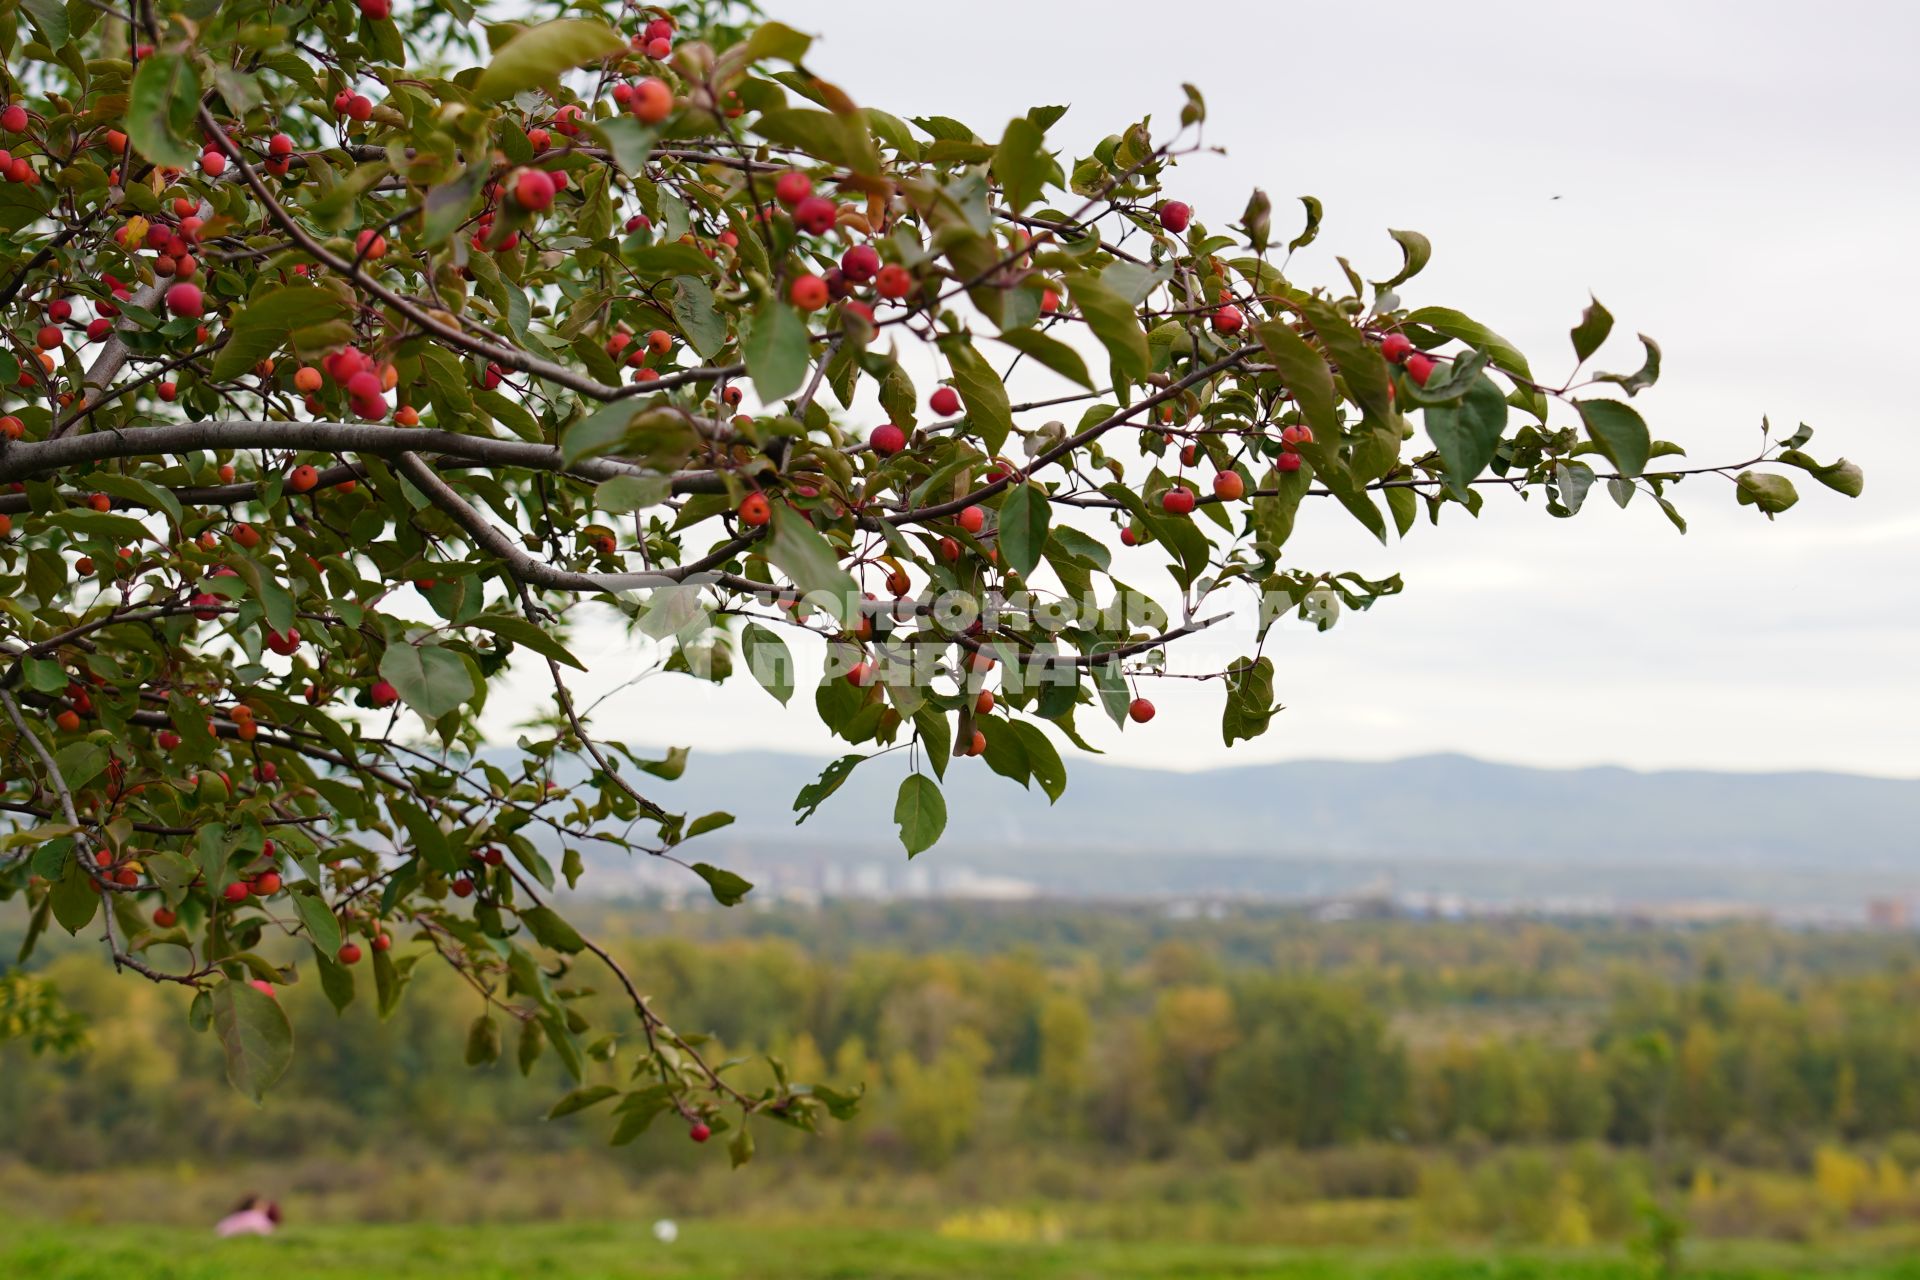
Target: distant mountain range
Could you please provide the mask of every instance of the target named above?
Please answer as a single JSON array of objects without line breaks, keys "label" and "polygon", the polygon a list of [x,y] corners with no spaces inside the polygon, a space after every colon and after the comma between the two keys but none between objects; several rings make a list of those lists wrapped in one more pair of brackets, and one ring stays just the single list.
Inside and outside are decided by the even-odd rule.
[{"label": "distant mountain range", "polygon": [[[1491,763],[1456,754],[1377,763],[1302,761],[1185,773],[1121,767],[1070,757],[1066,794],[1055,804],[970,760],[953,761],[944,787],[950,816],[946,837],[914,865],[930,874],[1012,877],[1046,890],[1087,895],[1237,892],[1292,894],[1330,891],[1368,877],[1468,893],[1600,895],[1623,898],[1792,898],[1815,892],[1825,902],[1920,887],[1920,781],[1813,772],[1762,774],[1598,768],[1550,770]],[[802,827],[793,825],[793,798],[828,761],[786,754],[694,752],[683,777],[671,784],[650,780],[650,793],[677,812],[732,812],[735,824],[700,840],[705,856],[792,877],[835,867],[905,864],[890,818],[906,752],[865,761]]]}]

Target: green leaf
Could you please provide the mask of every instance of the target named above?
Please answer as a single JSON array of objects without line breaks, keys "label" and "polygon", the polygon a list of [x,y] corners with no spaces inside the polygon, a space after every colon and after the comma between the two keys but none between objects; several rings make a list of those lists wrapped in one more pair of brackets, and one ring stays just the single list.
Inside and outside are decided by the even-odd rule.
[{"label": "green leaf", "polygon": [[641,177],[652,148],[658,139],[659,128],[645,125],[631,116],[622,114],[613,118],[597,122],[590,127],[600,135],[607,145],[619,170],[630,177]]},{"label": "green leaf", "polygon": [[829,163],[844,166],[864,175],[877,175],[880,167],[877,153],[863,117],[805,108],[780,108],[762,112],[752,125],[753,132],[778,145],[794,146]]},{"label": "green leaf", "polygon": [[550,949],[570,954],[584,950],[585,942],[581,935],[562,917],[550,908],[543,905],[522,909],[519,913],[520,918],[537,941]]},{"label": "green leaf", "polygon": [[750,1161],[755,1153],[754,1141],[747,1125],[744,1120],[730,1141],[728,1148],[731,1168],[737,1169]]},{"label": "green leaf", "polygon": [[1425,428],[1440,452],[1450,489],[1464,500],[1467,487],[1492,461],[1505,430],[1508,406],[1501,388],[1484,374],[1478,377],[1458,405],[1430,406],[1424,410]]},{"label": "green leaf", "polygon": [[89,876],[77,857],[70,854],[60,877],[51,888],[51,907],[54,918],[72,935],[90,923],[99,908],[102,895],[91,882]]},{"label": "green leaf", "polygon": [[564,428],[560,443],[563,461],[570,464],[583,458],[616,451],[664,470],[678,465],[691,450],[698,437],[682,416],[670,409],[644,406],[632,398],[611,402]]},{"label": "green leaf", "polygon": [[1583,505],[1587,494],[1597,477],[1592,468],[1582,461],[1569,461],[1556,464],[1555,481],[1559,491],[1562,504],[1567,508],[1569,514],[1577,514]]},{"label": "green leaf", "polygon": [[156,164],[186,168],[196,163],[200,151],[188,143],[201,95],[199,77],[191,60],[183,55],[157,52],[141,61],[132,83],[126,118],[128,138],[134,149]]},{"label": "green leaf", "polygon": [[701,816],[689,824],[682,837],[684,841],[730,825],[736,820],[733,814],[723,811],[714,811]]},{"label": "green leaf", "polygon": [[517,1064],[523,1077],[530,1075],[532,1068],[536,1064],[545,1044],[545,1031],[537,1020],[529,1020],[521,1023],[516,1052]]},{"label": "green leaf", "polygon": [[787,645],[776,633],[759,623],[748,623],[742,631],[742,649],[749,669],[758,683],[784,705],[790,701],[795,689],[795,666]]},{"label": "green leaf", "polygon": [[718,309],[710,286],[696,276],[683,274],[674,277],[671,304],[671,313],[682,334],[696,353],[704,359],[712,360],[725,346],[727,341],[727,321]]},{"label": "green leaf", "polygon": [[382,678],[392,684],[403,700],[426,720],[432,721],[464,705],[475,693],[472,673],[460,655],[441,646],[401,644],[389,645],[380,662],[379,671]]},{"label": "green leaf", "polygon": [[811,38],[779,22],[765,22],[754,28],[753,33],[738,47],[747,63],[770,59],[799,63],[804,59],[811,45]]},{"label": "green leaf", "polygon": [[1612,383],[1619,386],[1631,396],[1657,382],[1660,371],[1662,353],[1657,343],[1645,335],[1640,333],[1639,338],[1645,351],[1645,358],[1641,369],[1630,375],[1599,373],[1593,376],[1596,381]]},{"label": "green leaf", "polygon": [[692,869],[707,882],[715,899],[723,905],[730,906],[738,904],[753,888],[753,884],[735,873],[703,862],[693,864]]},{"label": "green leaf", "polygon": [[1368,341],[1333,307],[1323,302],[1308,302],[1304,307],[1306,315],[1329,355],[1337,365],[1349,397],[1370,417],[1384,421],[1392,421],[1395,413],[1387,366],[1377,347]]},{"label": "green leaf", "polygon": [[903,779],[896,801],[894,820],[909,858],[931,847],[943,833],[947,820],[946,806],[940,787],[934,781],[919,773],[913,773]]},{"label": "green leaf", "polygon": [[1033,778],[1038,783],[1051,802],[1056,801],[1064,792],[1067,780],[1065,766],[1053,744],[1039,725],[1020,719],[1012,719],[1007,722],[1020,742]]},{"label": "green leaf", "polygon": [[1057,374],[1090,390],[1096,389],[1082,355],[1071,346],[1036,329],[1012,329],[998,335],[998,340],[1012,347]]},{"label": "green leaf", "polygon": [[225,1054],[228,1078],[235,1088],[259,1104],[268,1088],[284,1074],[292,1060],[293,1038],[290,1023],[278,1000],[242,980],[227,980],[214,986],[211,997],[212,1026]]},{"label": "green leaf", "polygon": [[1389,235],[1400,245],[1403,255],[1403,264],[1401,270],[1388,280],[1375,282],[1377,287],[1383,291],[1394,288],[1422,270],[1431,257],[1431,243],[1425,235],[1414,231],[1390,230]]},{"label": "green leaf", "polygon": [[229,319],[228,338],[214,358],[211,377],[222,382],[245,373],[285,345],[293,329],[346,317],[352,305],[334,291],[314,285],[292,284],[269,289],[237,308]]},{"label": "green leaf", "polygon": [[868,757],[858,754],[849,754],[833,760],[815,781],[804,786],[796,796],[793,807],[798,814],[796,825],[803,823],[817,811],[818,807],[844,784],[854,768]]},{"label": "green leaf", "polygon": [[[1292,472],[1270,471],[1259,488],[1273,491],[1273,495],[1256,497],[1252,500],[1251,513],[1255,531],[1260,541],[1273,548],[1283,547],[1293,531],[1299,505],[1311,485],[1311,474],[1303,468]],[[1397,491],[1388,489],[1389,498]]]},{"label": "green leaf", "polygon": [[250,556],[236,554],[232,559],[233,566],[263,607],[269,626],[283,633],[293,627],[295,619],[293,598],[274,574],[266,570]]},{"label": "green leaf", "polygon": [[1770,516],[1785,511],[1797,503],[1798,495],[1793,483],[1786,476],[1749,470],[1741,473],[1737,478],[1736,498],[1740,506],[1754,505]]},{"label": "green leaf", "polygon": [[1266,731],[1274,711],[1272,685],[1274,670],[1271,658],[1263,656],[1251,663],[1243,659],[1231,666],[1227,673],[1227,702],[1223,713],[1222,730],[1224,744],[1230,747],[1238,740],[1250,740]]},{"label": "green leaf", "polygon": [[625,474],[612,477],[596,486],[592,501],[594,508],[616,514],[626,514],[651,508],[665,502],[671,495],[671,479],[664,475],[644,475]]},{"label": "green leaf", "polygon": [[1023,116],[1010,121],[993,156],[991,167],[994,178],[1000,183],[1007,203],[1015,213],[1021,212],[1042,194],[1049,174],[1056,168],[1044,148],[1044,131],[1032,121]]},{"label": "green leaf", "polygon": [[1005,386],[997,373],[979,353],[965,336],[951,336],[941,342],[942,351],[947,357],[953,373],[953,385],[961,396],[971,423],[989,454],[998,453],[1012,429],[1012,413]]},{"label": "green leaf", "polygon": [[1133,306],[1103,283],[1100,278],[1088,273],[1068,273],[1065,280],[1072,302],[1109,354],[1115,369],[1122,377],[1136,381],[1145,377],[1150,368],[1150,353],[1146,336]]},{"label": "green leaf", "polygon": [[1614,321],[1609,311],[1594,297],[1583,313],[1581,322],[1569,333],[1578,362],[1584,362],[1601,346],[1611,331]]},{"label": "green leaf", "polygon": [[1644,421],[1636,411],[1620,401],[1587,399],[1574,401],[1590,438],[1614,464],[1621,475],[1629,478],[1639,476],[1644,470],[1651,451],[1650,433]]},{"label": "green leaf", "polygon": [[718,269],[712,259],[694,245],[677,241],[645,246],[634,250],[628,258],[628,264],[638,274],[650,278],[686,275],[699,276],[717,273]]},{"label": "green leaf", "polygon": [[1337,409],[1337,393],[1332,372],[1321,354],[1283,322],[1273,321],[1256,326],[1256,334],[1280,373],[1284,386],[1293,396],[1310,426],[1323,438],[1330,440],[1338,438],[1340,425]]},{"label": "green leaf", "polygon": [[94,489],[165,512],[176,527],[184,521],[184,513],[178,500],[171,491],[141,477],[94,471],[81,482],[85,488]]},{"label": "green leaf", "polygon": [[490,1013],[483,1012],[475,1017],[470,1026],[465,1049],[464,1060],[468,1066],[481,1066],[497,1061],[502,1051],[502,1039],[498,1022]]},{"label": "green leaf", "polygon": [[1046,545],[1050,523],[1050,506],[1045,492],[1034,484],[1020,484],[1011,491],[1000,510],[999,529],[999,545],[1006,567],[1025,575],[1030,574],[1039,562]]},{"label": "green leaf", "polygon": [[853,578],[841,565],[833,545],[810,524],[806,516],[779,502],[772,508],[772,535],[767,544],[766,555],[812,603],[820,606],[844,626],[852,626],[857,620],[857,603],[863,596]]},{"label": "green leaf", "polygon": [[377,1011],[381,1020],[387,1020],[398,1006],[400,999],[409,980],[412,967],[412,959],[408,957],[404,965],[394,960],[390,951],[375,950],[371,956],[375,982]]},{"label": "green leaf", "polygon": [[1849,497],[1859,497],[1863,491],[1864,476],[1861,468],[1843,457],[1830,464],[1820,465],[1810,456],[1796,449],[1789,449],[1779,454],[1777,462],[1802,468],[1824,485]]},{"label": "green leaf", "polygon": [[1100,282],[1131,305],[1137,307],[1157,288],[1171,278],[1174,268],[1172,263],[1163,263],[1156,267],[1122,261],[1116,261],[1107,265],[1100,273]]},{"label": "green leaf", "polygon": [[68,43],[71,33],[67,9],[61,0],[21,0],[21,7],[27,11],[49,47],[57,49]]},{"label": "green leaf", "polygon": [[60,776],[71,791],[83,788],[107,768],[109,752],[99,743],[84,739],[62,746],[56,754],[55,761]]},{"label": "green leaf", "polygon": [[1527,360],[1514,345],[1487,327],[1455,310],[1441,307],[1426,307],[1414,311],[1406,317],[1406,323],[1422,325],[1472,346],[1485,349],[1491,357],[1495,366],[1531,382],[1533,377]]},{"label": "green leaf", "polygon": [[563,664],[583,671],[588,669],[560,641],[543,628],[523,617],[499,614],[483,614],[465,621],[462,625],[487,631]]},{"label": "green leaf", "polygon": [[296,912],[307,929],[310,939],[321,952],[330,957],[339,951],[343,942],[338,920],[329,906],[317,891],[296,891],[290,894]]},{"label": "green leaf", "polygon": [[805,380],[809,366],[809,345],[807,325],[796,309],[782,302],[767,302],[748,318],[741,340],[741,352],[758,396],[764,403],[772,404],[798,391]]},{"label": "green leaf", "polygon": [[431,188],[424,199],[423,240],[429,246],[444,243],[479,206],[489,175],[485,166],[473,165],[462,170],[452,178]]},{"label": "green leaf", "polygon": [[1306,220],[1303,232],[1288,244],[1289,252],[1308,246],[1316,239],[1323,214],[1322,202],[1318,198],[1311,196],[1302,196],[1298,198],[1306,209]]},{"label": "green leaf", "polygon": [[357,992],[352,970],[338,962],[334,953],[324,952],[315,944],[313,950],[323,992],[337,1013],[342,1012],[354,1001]]},{"label": "green leaf", "polygon": [[526,90],[552,85],[561,72],[628,51],[627,42],[603,22],[591,19],[556,19],[522,30],[499,49],[474,85],[474,94],[483,101],[500,102]]},{"label": "green leaf", "polygon": [[546,1118],[552,1120],[579,1112],[619,1095],[620,1090],[611,1085],[599,1084],[575,1089],[558,1100],[548,1112]]}]

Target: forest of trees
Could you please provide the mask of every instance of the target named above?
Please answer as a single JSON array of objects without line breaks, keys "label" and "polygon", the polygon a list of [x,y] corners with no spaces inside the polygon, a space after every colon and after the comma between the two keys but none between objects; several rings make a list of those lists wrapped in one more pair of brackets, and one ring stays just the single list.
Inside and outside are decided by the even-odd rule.
[{"label": "forest of trees", "polygon": [[[819,1139],[755,1133],[820,1166],[938,1170],[979,1142],[1006,1149],[1073,1147],[1149,1163],[1201,1149],[1241,1159],[1266,1150],[1377,1143],[1421,1146],[1598,1142],[1635,1149],[1663,1143],[1749,1165],[1788,1167],[1822,1141],[1889,1141],[1920,1130],[1920,947],[1901,937],[1796,934],[1750,926],[1693,932],[1521,924],[1310,923],[1270,913],[1177,923],[1151,913],[1052,908],[862,907],[745,916],[602,907],[597,922],[652,994],[681,1012],[680,1031],[710,1034],[711,1059],[771,1052],[799,1077],[872,1091],[858,1118]],[[481,999],[457,979],[421,968],[414,993],[381,1022],[371,981],[338,1019],[313,983],[283,992],[303,1048],[288,1087],[258,1111],[225,1086],[216,1047],[187,1028],[184,992],[128,987],[76,955],[0,986],[11,1007],[50,987],[84,1024],[73,1052],[0,1042],[0,1152],[46,1169],[360,1150],[415,1142],[443,1150],[601,1148],[605,1125],[539,1118],[567,1086],[546,1060],[520,1079],[513,1027],[474,1028]],[[631,1045],[597,1042],[589,1079],[620,1080],[630,1067]],[[641,1136],[640,1164],[679,1159],[683,1134]],[[463,1041],[475,1056],[499,1061],[461,1067]]]}]

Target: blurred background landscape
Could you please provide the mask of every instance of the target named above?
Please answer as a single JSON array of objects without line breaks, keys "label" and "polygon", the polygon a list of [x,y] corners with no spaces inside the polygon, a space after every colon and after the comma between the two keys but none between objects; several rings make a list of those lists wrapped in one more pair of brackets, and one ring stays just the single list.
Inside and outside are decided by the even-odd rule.
[{"label": "blurred background landscape", "polygon": [[[712,1034],[712,1059],[772,1051],[799,1077],[870,1090],[859,1117],[816,1138],[759,1128],[761,1159],[736,1173],[669,1124],[610,1147],[615,1118],[603,1111],[544,1118],[570,1085],[548,1054],[522,1079],[510,1026],[499,1062],[462,1065],[481,1001],[442,966],[422,963],[387,1021],[367,971],[343,1016],[310,984],[282,991],[301,1043],[292,1074],[257,1111],[224,1083],[216,1044],[187,1027],[184,992],[115,979],[83,940],[54,946],[32,974],[0,977],[0,1022],[56,987],[71,1017],[0,1045],[0,1199],[21,1222],[202,1228],[249,1190],[280,1199],[294,1225],[434,1223],[484,1230],[537,1222],[649,1224],[660,1217],[771,1241],[831,1228],[830,1258],[861,1232],[986,1250],[1113,1246],[1565,1250],[1629,1260],[1672,1221],[1697,1248],[1729,1242],[1829,1255],[1912,1238],[1920,1213],[1920,942],[1908,907],[1919,783],[1829,775],[1762,776],[1525,770],[1446,756],[1370,765],[1300,763],[1187,775],[1083,765],[1058,807],[995,780],[955,782],[955,828],[938,856],[911,865],[877,846],[862,787],[887,788],[886,760],[863,766],[796,834],[773,826],[820,760],[695,754],[668,794],[696,814],[711,776],[765,780],[708,852],[761,883],[740,909],[662,891],[645,862],[592,866],[568,913],[627,962],[680,1027]],[[916,1274],[897,1243],[845,1274]],[[625,1047],[608,1041],[589,1079],[621,1080]],[[715,1255],[753,1275],[755,1253],[730,1246]]]}]

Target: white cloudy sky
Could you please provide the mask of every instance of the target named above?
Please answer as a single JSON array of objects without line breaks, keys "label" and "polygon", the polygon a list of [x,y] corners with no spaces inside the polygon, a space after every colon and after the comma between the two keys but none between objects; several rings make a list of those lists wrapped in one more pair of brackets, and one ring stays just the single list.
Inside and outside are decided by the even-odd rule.
[{"label": "white cloudy sky", "polygon": [[[1571,523],[1490,495],[1487,513],[1383,547],[1329,506],[1289,544],[1301,565],[1406,575],[1408,592],[1319,636],[1294,626],[1272,646],[1288,711],[1235,761],[1322,756],[1375,759],[1446,749],[1528,764],[1759,769],[1809,767],[1919,775],[1920,511],[1904,490],[1920,464],[1906,308],[1920,288],[1911,230],[1920,200],[1920,82],[1907,62],[1920,41],[1920,10],[1905,4],[1544,3],[1156,5],[978,1],[966,5],[772,0],[773,15],[819,35],[811,68],[896,115],[944,112],[995,138],[1007,118],[1041,102],[1072,105],[1050,137],[1073,155],[1146,112],[1171,122],[1184,80],[1200,85],[1213,112],[1206,138],[1227,154],[1185,161],[1172,184],[1208,221],[1227,223],[1257,184],[1274,196],[1278,230],[1310,192],[1328,208],[1320,240],[1296,265],[1296,278],[1328,279],[1337,252],[1378,278],[1398,262],[1385,227],[1420,229],[1436,246],[1431,266],[1401,291],[1407,305],[1454,305],[1506,334],[1553,380],[1571,360],[1566,334],[1592,290],[1618,319],[1600,368],[1638,367],[1637,329],[1664,345],[1665,377],[1637,402],[1656,429],[1702,461],[1736,461],[1752,454],[1760,418],[1814,424],[1816,456],[1848,455],[1868,470],[1867,495],[1852,503],[1806,480],[1800,506],[1772,525],[1708,479],[1678,493],[1693,530],[1681,538],[1649,504],[1619,511],[1599,492]],[[829,752],[834,746],[807,711],[787,716],[748,679],[717,690],[679,678],[646,681],[602,709],[602,731],[642,742]],[[1165,680],[1150,693],[1163,712],[1147,730],[1092,735],[1117,761],[1189,769],[1222,761],[1217,687]],[[595,670],[584,691],[610,687],[636,664],[630,641],[590,626],[576,645]],[[1175,649],[1176,670],[1215,669],[1235,648]],[[497,724],[541,690],[536,672],[495,703]]]}]

